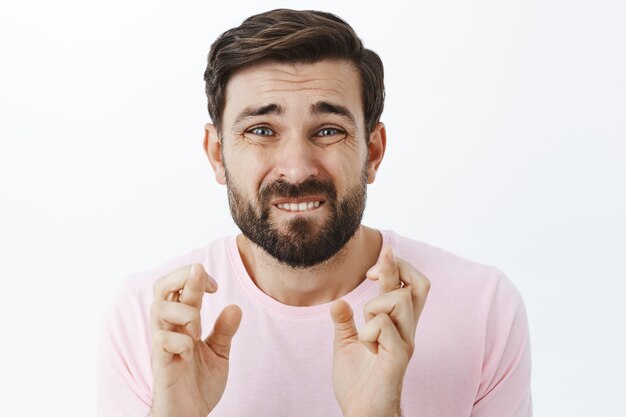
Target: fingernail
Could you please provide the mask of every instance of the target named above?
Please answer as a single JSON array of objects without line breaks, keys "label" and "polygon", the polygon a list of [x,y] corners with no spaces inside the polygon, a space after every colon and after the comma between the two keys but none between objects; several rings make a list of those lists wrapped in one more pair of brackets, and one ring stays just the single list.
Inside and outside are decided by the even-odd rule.
[{"label": "fingernail", "polygon": [[208,281],[210,289],[214,291],[217,290],[217,283],[210,275],[206,275],[208,276]]}]

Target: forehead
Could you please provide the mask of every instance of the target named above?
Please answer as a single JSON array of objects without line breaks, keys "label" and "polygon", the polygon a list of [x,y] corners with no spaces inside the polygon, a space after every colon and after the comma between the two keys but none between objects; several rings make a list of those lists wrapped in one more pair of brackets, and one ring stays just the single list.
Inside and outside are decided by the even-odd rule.
[{"label": "forehead", "polygon": [[288,112],[295,107],[307,108],[309,104],[322,100],[345,106],[351,109],[355,115],[361,115],[361,93],[359,73],[351,62],[343,60],[325,60],[313,63],[299,63],[289,64],[270,62],[257,65],[239,70],[229,80],[226,91],[226,102],[224,110],[224,122],[227,126],[237,112],[249,106],[273,104],[281,105]]}]

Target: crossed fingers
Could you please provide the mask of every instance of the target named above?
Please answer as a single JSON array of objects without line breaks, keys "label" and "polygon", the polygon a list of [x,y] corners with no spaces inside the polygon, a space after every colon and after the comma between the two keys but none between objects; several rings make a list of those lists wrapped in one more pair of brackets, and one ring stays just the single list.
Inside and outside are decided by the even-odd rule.
[{"label": "crossed fingers", "polygon": [[414,338],[418,320],[423,309],[430,286],[429,280],[420,272],[407,262],[396,257],[391,246],[386,245],[382,249],[376,264],[366,274],[368,279],[379,281],[380,295],[368,302],[364,307],[364,313],[366,324],[360,333],[360,339],[372,352],[377,353],[378,344],[390,349],[403,345],[411,355],[414,348]]},{"label": "crossed fingers", "polygon": [[150,308],[150,320],[154,341],[159,348],[157,356],[163,361],[168,360],[174,353],[183,356],[190,354],[192,342],[200,339],[202,331],[200,313],[203,297],[206,292],[212,293],[217,290],[217,284],[205,271],[201,264],[195,264],[180,268],[156,281],[153,286],[154,301]]}]

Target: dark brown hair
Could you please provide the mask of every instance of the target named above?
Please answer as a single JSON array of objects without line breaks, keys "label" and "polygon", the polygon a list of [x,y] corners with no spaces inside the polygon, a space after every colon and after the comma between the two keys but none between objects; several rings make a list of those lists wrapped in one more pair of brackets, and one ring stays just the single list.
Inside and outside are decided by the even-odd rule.
[{"label": "dark brown hair", "polygon": [[353,29],[342,19],[332,14],[318,11],[302,11],[286,9],[277,9],[249,17],[239,26],[226,31],[212,44],[208,57],[208,63],[204,76],[209,114],[218,131],[221,131],[222,116],[225,107],[226,87],[230,78],[238,69],[270,61],[282,63],[312,63],[326,59],[336,59],[347,60],[353,63],[359,72],[366,132],[366,140],[381,116],[384,105],[383,63],[375,52],[365,48]]}]

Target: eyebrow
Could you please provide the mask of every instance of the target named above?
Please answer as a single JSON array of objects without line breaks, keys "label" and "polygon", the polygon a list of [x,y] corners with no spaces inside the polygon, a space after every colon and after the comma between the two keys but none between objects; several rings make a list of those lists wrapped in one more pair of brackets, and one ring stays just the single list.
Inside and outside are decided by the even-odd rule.
[{"label": "eyebrow", "polygon": [[325,101],[319,101],[319,102],[312,104],[310,108],[311,115],[328,114],[333,114],[338,115],[346,119],[356,128],[357,126],[356,121],[354,115],[350,112],[348,108],[342,105],[335,104]]},{"label": "eyebrow", "polygon": [[267,104],[269,105],[257,106],[250,106],[246,108],[237,116],[233,125],[234,126],[249,118],[260,116],[273,114],[274,115],[279,115],[284,113],[283,107],[277,104]]}]

